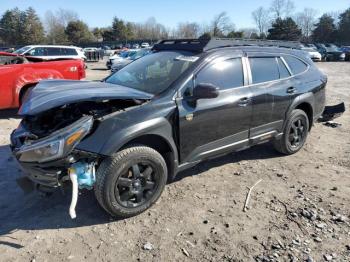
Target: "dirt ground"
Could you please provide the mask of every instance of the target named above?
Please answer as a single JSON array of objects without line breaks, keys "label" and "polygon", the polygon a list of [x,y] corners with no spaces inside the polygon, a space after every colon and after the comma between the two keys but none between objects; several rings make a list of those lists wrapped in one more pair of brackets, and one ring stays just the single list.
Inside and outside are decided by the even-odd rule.
[{"label": "dirt ground", "polygon": [[[49,198],[45,198],[36,193],[24,194],[14,181],[21,176],[21,172],[8,147],[10,132],[19,124],[14,110],[1,112],[0,121],[0,261],[208,261],[350,261],[350,110],[335,121],[343,125],[334,129],[318,123],[313,127],[305,147],[296,155],[285,157],[275,152],[268,144],[206,162],[179,174],[178,179],[167,186],[160,200],[148,211],[136,217],[115,222],[99,207],[91,191],[82,191],[78,203],[76,220],[70,220],[68,213],[70,190],[64,195],[59,191]],[[327,104],[344,101],[349,109],[350,101],[350,63],[318,63],[319,68],[328,75]],[[88,79],[101,79],[108,74],[103,63],[89,64]],[[259,178],[263,180],[253,190],[248,212],[242,211],[247,191]]]}]

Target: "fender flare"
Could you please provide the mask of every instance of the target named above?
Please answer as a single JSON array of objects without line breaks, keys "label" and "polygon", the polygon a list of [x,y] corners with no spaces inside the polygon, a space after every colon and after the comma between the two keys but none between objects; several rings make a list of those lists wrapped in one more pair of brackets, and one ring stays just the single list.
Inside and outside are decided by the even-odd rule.
[{"label": "fender flare", "polygon": [[105,141],[104,145],[101,147],[100,154],[110,156],[117,152],[122,148],[133,140],[139,137],[147,135],[153,135],[161,137],[167,143],[171,150],[173,154],[176,166],[178,162],[178,152],[177,147],[173,138],[173,130],[172,126],[166,118],[160,117],[130,126],[112,135],[109,139]]},{"label": "fender flare", "polygon": [[[314,112],[314,108],[315,102],[314,94],[311,92],[307,92],[309,93],[305,93],[298,96],[293,100],[288,109],[285,116],[285,120],[283,125],[283,129],[281,130],[284,130],[287,120],[292,111],[300,105],[300,104],[305,103],[309,104],[311,106],[312,112]],[[313,123],[313,119],[311,119],[310,126],[311,127]]]}]

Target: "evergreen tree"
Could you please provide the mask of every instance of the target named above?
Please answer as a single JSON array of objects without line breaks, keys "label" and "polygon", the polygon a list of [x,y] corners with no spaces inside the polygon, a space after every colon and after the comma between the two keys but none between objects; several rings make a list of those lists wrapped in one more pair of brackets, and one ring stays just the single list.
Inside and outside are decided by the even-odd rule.
[{"label": "evergreen tree", "polygon": [[29,7],[24,13],[24,22],[23,39],[22,43],[25,44],[39,44],[43,43],[45,37],[44,36],[44,29],[39,17],[38,16],[33,8]]},{"label": "evergreen tree", "polygon": [[21,23],[21,11],[17,8],[14,9],[5,11],[3,15],[0,20],[0,36],[5,43],[10,44],[16,44],[21,42],[22,38],[21,32],[23,31]]},{"label": "evergreen tree", "polygon": [[289,17],[284,19],[280,18],[277,18],[270,29],[268,31],[268,39],[277,40],[283,40],[296,41],[301,39],[302,33],[301,29],[300,29],[292,18]]},{"label": "evergreen tree", "polygon": [[93,35],[89,30],[88,26],[83,21],[79,20],[75,21],[70,21],[67,26],[65,30],[66,35],[67,33],[68,40],[75,44],[90,42],[94,40],[94,36]]},{"label": "evergreen tree", "polygon": [[350,44],[350,8],[343,12],[345,13],[340,14],[339,29],[338,33],[338,37],[339,41],[345,44]]},{"label": "evergreen tree", "polygon": [[114,17],[113,20],[112,24],[112,28],[113,36],[114,40],[125,40],[127,37],[127,28],[123,20],[119,19],[116,17]]},{"label": "evergreen tree", "polygon": [[324,43],[329,42],[333,42],[336,34],[336,28],[334,20],[330,15],[324,14],[319,20],[319,22],[315,25],[315,29],[313,31],[313,40],[317,42],[322,42]]}]

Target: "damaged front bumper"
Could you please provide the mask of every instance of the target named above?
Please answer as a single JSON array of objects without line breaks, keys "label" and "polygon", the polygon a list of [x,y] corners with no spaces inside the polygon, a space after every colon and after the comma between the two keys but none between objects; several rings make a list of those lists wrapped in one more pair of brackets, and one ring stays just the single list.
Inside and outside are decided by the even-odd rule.
[{"label": "damaged front bumper", "polygon": [[85,116],[67,127],[57,131],[46,137],[39,139],[34,139],[35,135],[31,134],[22,124],[11,134],[11,148],[13,153],[21,167],[21,168],[30,180],[37,184],[49,187],[56,187],[60,186],[65,177],[68,177],[68,168],[70,168],[72,164],[77,162],[81,159],[91,160],[95,161],[98,156],[87,152],[79,151],[74,149],[77,144],[90,132],[93,124],[93,118],[89,116]]}]

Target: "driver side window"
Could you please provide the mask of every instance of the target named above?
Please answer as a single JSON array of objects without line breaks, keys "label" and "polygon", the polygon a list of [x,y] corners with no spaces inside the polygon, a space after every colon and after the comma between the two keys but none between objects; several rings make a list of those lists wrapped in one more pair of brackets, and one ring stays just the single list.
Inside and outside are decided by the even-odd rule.
[{"label": "driver side window", "polygon": [[217,87],[221,90],[229,89],[231,88],[240,87],[244,85],[243,71],[242,58],[235,58],[233,59],[225,60],[216,62],[208,66],[207,66],[198,73],[195,79],[197,85],[201,83],[211,84]]}]

